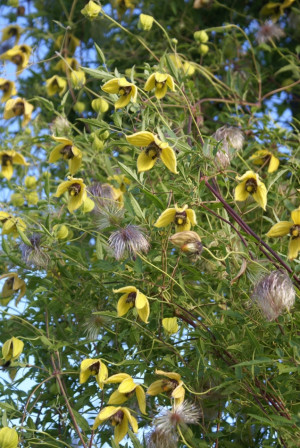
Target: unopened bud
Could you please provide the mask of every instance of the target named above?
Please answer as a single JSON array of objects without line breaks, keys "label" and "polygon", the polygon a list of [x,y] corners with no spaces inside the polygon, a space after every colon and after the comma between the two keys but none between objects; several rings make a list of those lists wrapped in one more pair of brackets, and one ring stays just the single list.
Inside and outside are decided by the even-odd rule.
[{"label": "unopened bud", "polygon": [[172,317],[174,318],[164,318],[162,321],[162,323],[163,327],[168,334],[173,334],[177,333],[179,328],[178,326],[178,322],[176,317]]},{"label": "unopened bud", "polygon": [[53,233],[56,238],[60,240],[60,239],[64,239],[68,237],[69,231],[66,225],[62,224],[57,224],[53,226]]},{"label": "unopened bud", "polygon": [[2,427],[0,431],[0,447],[3,448],[17,448],[19,440],[18,439],[18,435],[16,430],[8,427]]},{"label": "unopened bud", "polygon": [[85,110],[85,106],[84,102],[77,101],[75,105],[73,107],[74,111],[79,112],[77,113],[81,113]]},{"label": "unopened bud", "polygon": [[101,10],[101,6],[95,3],[94,1],[90,0],[88,4],[81,10],[81,14],[82,14],[87,18],[91,19],[92,20],[98,17],[99,14]]},{"label": "unopened bud", "polygon": [[75,90],[77,90],[81,88],[85,85],[86,79],[86,77],[84,71],[80,70],[76,70],[72,71],[70,76],[72,85]]},{"label": "unopened bud", "polygon": [[209,39],[208,35],[205,31],[201,30],[203,31],[196,31],[194,34],[194,39],[199,43],[206,43]]},{"label": "unopened bud", "polygon": [[[22,352],[24,347],[24,342],[14,337],[12,337],[12,338],[8,340],[3,344],[2,349],[2,355],[4,360],[7,361],[12,361],[16,359],[20,356]],[[1,443],[0,446],[2,446]]]},{"label": "unopened bud", "polygon": [[37,180],[35,176],[28,176],[26,177],[25,178],[25,182],[24,180],[25,186],[26,188],[30,189],[34,189],[36,186]]},{"label": "unopened bud", "polygon": [[11,199],[10,200],[13,206],[17,207],[21,207],[24,203],[25,202],[23,196],[19,193],[15,193],[11,195]]},{"label": "unopened bud", "polygon": [[143,29],[141,30],[147,31],[151,30],[153,23],[154,19],[152,16],[144,14],[140,14],[138,26],[139,29]]},{"label": "unopened bud", "polygon": [[184,62],[183,67],[182,66],[185,75],[188,76],[193,76],[195,72],[195,67],[189,62]]},{"label": "unopened bud", "polygon": [[28,193],[25,195],[27,200],[28,205],[35,205],[37,204],[39,200],[38,193],[35,191]]},{"label": "unopened bud", "polygon": [[109,108],[109,103],[103,98],[97,98],[92,101],[91,105],[94,111],[98,113],[105,113]]},{"label": "unopened bud", "polygon": [[102,151],[104,147],[104,144],[102,140],[101,140],[95,135],[93,139],[92,145],[92,149],[95,151]]},{"label": "unopened bud", "polygon": [[198,49],[199,53],[204,56],[205,55],[208,53],[209,49],[208,45],[204,44],[201,44]]}]

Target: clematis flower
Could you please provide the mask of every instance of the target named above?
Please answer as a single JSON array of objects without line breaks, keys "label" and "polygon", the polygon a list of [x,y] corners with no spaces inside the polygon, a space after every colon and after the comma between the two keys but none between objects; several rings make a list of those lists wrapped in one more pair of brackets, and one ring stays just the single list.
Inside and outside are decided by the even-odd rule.
[{"label": "clematis flower", "polygon": [[278,158],[273,155],[270,151],[266,150],[258,150],[250,157],[250,161],[251,159],[255,165],[268,165],[268,173],[272,173],[276,171],[278,169],[279,165],[280,162]]},{"label": "clematis flower", "polygon": [[61,34],[55,41],[55,45],[57,48],[61,48],[62,46],[68,50],[68,54],[73,55],[76,49],[80,44],[80,40],[73,35],[69,33],[68,32],[67,36]]},{"label": "clematis flower", "polygon": [[165,142],[160,141],[157,137],[150,132],[146,131],[141,131],[126,137],[127,141],[131,144],[141,147],[146,147],[138,157],[137,164],[138,172],[148,171],[154,166],[158,158],[160,158],[167,168],[174,174],[178,174],[176,167],[177,163],[175,154],[172,148]]},{"label": "clematis flower", "polygon": [[29,103],[24,99],[20,98],[15,98],[17,99],[10,99],[6,102],[4,112],[3,118],[5,119],[9,119],[18,116],[22,116],[23,114],[22,127],[24,127],[28,124],[31,119],[32,111],[33,113],[34,106]]},{"label": "clematis flower", "polygon": [[82,70],[73,70],[70,76],[72,85],[75,90],[77,90],[81,88],[85,85],[86,79],[85,72]]},{"label": "clematis flower", "polygon": [[167,334],[171,335],[177,333],[179,328],[178,325],[178,321],[176,317],[172,317],[174,318],[164,318],[162,321],[162,323],[163,327]]},{"label": "clematis flower", "polygon": [[95,111],[98,113],[102,113],[104,114],[109,108],[109,103],[103,98],[100,97],[93,100],[92,99],[91,105],[94,111]]},{"label": "clematis flower", "polygon": [[106,384],[113,383],[121,383],[117,390],[113,392],[109,399],[108,404],[111,405],[115,405],[122,404],[128,400],[135,393],[141,413],[146,414],[146,400],[145,393],[141,385],[135,383],[133,379],[130,375],[123,373],[119,373],[121,374],[116,374],[108,378],[105,382]]},{"label": "clematis flower", "polygon": [[31,53],[32,50],[31,47],[25,44],[21,44],[23,45],[17,45],[7,51],[0,56],[0,59],[4,60],[8,60],[17,65],[17,74],[19,74],[27,67]]},{"label": "clematis flower", "polygon": [[0,151],[0,155],[1,171],[2,175],[8,180],[10,180],[13,174],[13,165],[20,164],[18,165],[28,166],[29,164],[27,163],[22,155],[18,153],[13,150],[8,150],[6,151]]},{"label": "clematis flower", "polygon": [[136,102],[137,96],[137,87],[133,84],[129,82],[124,78],[115,78],[108,81],[102,86],[102,90],[107,93],[113,94],[117,94],[121,97],[115,104],[115,109],[126,107],[129,103],[131,99],[132,102]]},{"label": "clematis flower", "polygon": [[255,172],[249,170],[242,176],[237,178],[237,180],[242,181],[235,189],[235,201],[245,201],[249,195],[252,195],[254,200],[265,210],[267,202],[267,190],[264,184],[260,180],[258,174],[254,173]]},{"label": "clematis flower", "polygon": [[175,223],[176,231],[178,232],[185,231],[189,231],[191,227],[197,224],[195,212],[191,209],[188,208],[188,205],[185,205],[181,208],[176,206],[175,204],[175,208],[170,208],[165,210],[159,217],[154,225],[156,227],[165,227],[173,222]]},{"label": "clematis flower", "polygon": [[157,99],[161,99],[166,95],[168,88],[172,91],[175,91],[175,87],[173,78],[168,74],[164,74],[157,72],[150,75],[150,76],[147,80],[145,85],[144,88],[145,91],[150,91],[154,89],[155,89],[155,95]]},{"label": "clematis flower", "polygon": [[0,280],[6,278],[6,280],[4,284],[2,289],[0,301],[1,305],[7,305],[8,303],[16,292],[20,292],[17,298],[16,299],[16,304],[18,304],[20,300],[25,294],[26,290],[26,286],[25,282],[21,279],[19,278],[17,273],[8,273],[0,276]]},{"label": "clematis flower", "polygon": [[290,234],[290,239],[288,251],[288,257],[291,261],[297,257],[300,250],[300,207],[291,212],[291,216],[292,222],[288,221],[283,221],[279,222],[272,227],[266,235],[269,237],[279,237],[284,236]]},{"label": "clematis flower", "polygon": [[67,88],[67,81],[63,78],[56,75],[54,75],[46,81],[46,88],[48,96],[52,96],[56,94],[57,92],[61,97],[63,95]]},{"label": "clematis flower", "polygon": [[86,190],[86,186],[81,178],[76,178],[68,177],[69,180],[61,183],[58,187],[56,192],[55,197],[59,197],[68,190],[69,199],[68,202],[68,209],[71,213],[82,205],[85,200],[87,196]]},{"label": "clematis flower", "polygon": [[65,73],[68,69],[77,70],[78,70],[79,64],[79,63],[75,58],[67,57],[63,59],[60,59],[58,63],[54,66],[54,70],[61,71]]},{"label": "clematis flower", "polygon": [[2,349],[2,356],[5,361],[5,362],[12,361],[16,360],[20,356],[22,352],[24,347],[24,342],[14,337],[12,337],[12,338],[8,340],[3,344]]},{"label": "clematis flower", "polygon": [[131,415],[130,410],[124,407],[107,406],[101,410],[95,420],[94,424],[92,428],[94,431],[101,424],[109,419],[111,423],[115,428],[114,431],[114,435],[115,443],[117,444],[124,438],[128,431],[128,421],[136,434],[138,431],[138,427],[137,420]]},{"label": "clematis flower", "polygon": [[59,143],[51,152],[49,158],[49,163],[54,163],[61,158],[68,160],[69,170],[72,175],[76,173],[79,169],[81,165],[82,159],[82,152],[75,146],[73,144],[72,140],[64,137],[58,137],[52,136],[53,139]]},{"label": "clematis flower", "polygon": [[6,212],[0,211],[0,222],[2,225],[2,235],[8,234],[12,233],[14,237],[20,236],[19,235],[18,230],[23,231],[26,229],[26,225],[24,221],[20,218],[16,218],[14,217],[10,214]]},{"label": "clematis flower", "polygon": [[154,19],[152,16],[144,14],[140,14],[139,18],[138,27],[138,28],[143,30],[146,31],[150,31],[152,27]]},{"label": "clematis flower", "polygon": [[143,322],[148,323],[148,319],[150,312],[150,308],[148,300],[146,296],[139,291],[136,287],[132,286],[129,286],[113,290],[114,293],[124,293],[120,298],[118,302],[117,307],[118,316],[120,317],[124,315],[134,306],[136,307],[139,316]]},{"label": "clematis flower", "polygon": [[180,405],[184,401],[185,391],[181,377],[178,373],[172,372],[165,372],[160,370],[156,370],[155,373],[159,375],[167,376],[167,379],[158,380],[151,384],[148,389],[147,392],[148,395],[155,396],[161,393],[167,392],[171,392],[171,397],[174,398],[175,406]]},{"label": "clematis flower", "polygon": [[81,362],[80,371],[80,384],[85,383],[91,375],[96,376],[96,380],[101,389],[102,388],[103,388],[104,383],[106,380],[108,376],[108,370],[106,366],[101,360],[102,359],[86,359]]},{"label": "clematis flower", "polygon": [[14,428],[4,427],[0,429],[0,444],[1,448],[17,448],[19,441],[17,432]]},{"label": "clematis flower", "polygon": [[282,3],[278,2],[270,2],[263,6],[263,7],[260,11],[260,15],[265,16],[271,16],[272,19],[275,23],[280,17],[280,16],[284,14],[284,10],[289,7],[293,4],[295,0],[284,0]]},{"label": "clematis flower", "polygon": [[95,3],[94,1],[90,0],[81,11],[81,15],[82,14],[87,18],[91,19],[92,20],[98,17],[99,14],[101,10],[101,6]]},{"label": "clematis flower", "polygon": [[20,26],[16,25],[10,25],[2,29],[2,37],[1,42],[7,41],[8,40],[12,38],[15,38],[15,44],[17,44],[20,38],[21,34],[23,30]]},{"label": "clematis flower", "polygon": [[3,78],[0,78],[0,90],[4,91],[3,92],[3,95],[1,99],[2,104],[3,103],[7,101],[10,97],[16,95],[17,93],[15,86],[15,83],[12,81],[7,80]]}]

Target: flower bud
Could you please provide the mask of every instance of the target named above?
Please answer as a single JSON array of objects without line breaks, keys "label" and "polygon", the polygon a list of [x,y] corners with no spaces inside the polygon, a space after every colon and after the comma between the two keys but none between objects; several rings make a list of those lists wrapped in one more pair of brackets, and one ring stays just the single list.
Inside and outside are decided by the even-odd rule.
[{"label": "flower bud", "polygon": [[107,130],[102,132],[99,134],[99,137],[104,140],[107,140],[109,138],[110,134],[111,133]]},{"label": "flower bud", "polygon": [[90,0],[88,4],[81,10],[81,14],[88,18],[92,20],[98,17],[99,14],[101,10],[101,6],[95,3],[94,1]]},{"label": "flower bud", "polygon": [[14,337],[12,337],[12,338],[8,340],[3,344],[2,349],[2,355],[4,360],[7,361],[12,361],[18,358],[21,354],[23,350],[24,345],[23,341],[20,340]]},{"label": "flower bud", "polygon": [[152,16],[144,14],[140,14],[138,26],[139,29],[143,29],[141,30],[147,31],[151,30],[153,23],[154,19]]},{"label": "flower bud", "polygon": [[192,231],[182,231],[172,235],[169,239],[171,243],[180,248],[180,250],[190,256],[191,256],[192,261],[196,261],[202,252],[203,248],[200,237],[196,232]]},{"label": "flower bud", "polygon": [[28,193],[25,195],[27,200],[28,205],[35,205],[37,204],[39,200],[38,193],[35,191]]},{"label": "flower bud", "polygon": [[183,67],[182,66],[185,75],[188,76],[193,76],[195,72],[195,67],[189,62],[184,62]]},{"label": "flower bud", "polygon": [[80,70],[76,70],[72,71],[70,76],[72,85],[75,90],[77,90],[81,88],[85,85],[86,79],[86,77],[84,71]]},{"label": "flower bud", "polygon": [[208,35],[205,31],[201,30],[203,31],[196,31],[194,34],[194,39],[199,43],[206,43],[209,39]]},{"label": "flower bud", "polygon": [[94,111],[98,113],[105,113],[109,108],[109,103],[103,98],[97,98],[92,101],[91,105]]},{"label": "flower bud", "polygon": [[295,299],[295,292],[293,284],[288,275],[284,271],[278,270],[274,270],[268,275],[262,278],[255,287],[251,297],[261,309],[267,320],[271,321],[277,318],[285,309],[289,310],[294,305]]},{"label": "flower bud", "polygon": [[35,176],[28,176],[26,177],[25,178],[25,182],[24,180],[25,186],[26,188],[30,189],[34,189],[36,186],[37,180]]},{"label": "flower bud", "polygon": [[102,151],[104,147],[104,144],[102,140],[101,140],[95,135],[93,139],[92,145],[92,149],[95,151]]},{"label": "flower bud", "polygon": [[169,335],[177,333],[178,329],[179,329],[177,319],[178,318],[175,317],[171,318],[164,318],[162,321],[163,328],[165,329],[165,330]]},{"label": "flower bud", "polygon": [[64,239],[68,237],[69,231],[66,225],[62,224],[57,224],[53,226],[53,233],[56,238],[60,240],[60,239]]},{"label": "flower bud", "polygon": [[82,113],[85,109],[85,103],[83,102],[77,101],[73,107],[73,110],[79,113]]},{"label": "flower bud", "polygon": [[0,447],[3,448],[17,448],[18,444],[18,435],[15,429],[14,429],[7,427],[2,427],[0,431]]},{"label": "flower bud", "polygon": [[22,206],[24,203],[25,202],[23,196],[19,193],[14,193],[13,195],[12,193],[10,200],[13,206],[18,207]]},{"label": "flower bud", "polygon": [[198,49],[199,53],[204,56],[205,55],[208,53],[209,49],[208,45],[204,44],[201,44]]},{"label": "flower bud", "polygon": [[172,44],[177,45],[178,44],[178,40],[176,38],[172,38],[171,40]]}]

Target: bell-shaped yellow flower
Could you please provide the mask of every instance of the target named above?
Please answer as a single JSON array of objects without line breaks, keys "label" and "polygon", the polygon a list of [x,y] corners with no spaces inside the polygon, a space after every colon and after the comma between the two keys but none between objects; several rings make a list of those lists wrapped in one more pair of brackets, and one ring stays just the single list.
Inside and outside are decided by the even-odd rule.
[{"label": "bell-shaped yellow flower", "polygon": [[17,44],[19,40],[23,30],[19,25],[10,25],[8,26],[3,28],[2,31],[2,37],[1,42],[3,42],[12,38],[15,38],[15,44]]},{"label": "bell-shaped yellow flower", "polygon": [[80,384],[86,382],[91,375],[96,376],[96,380],[101,389],[102,388],[103,388],[104,383],[106,380],[108,376],[108,370],[106,366],[101,360],[102,359],[86,359],[81,362],[80,371]]},{"label": "bell-shaped yellow flower", "polygon": [[103,98],[97,98],[93,100],[92,99],[91,105],[94,111],[95,111],[98,113],[106,113],[109,108],[109,103]]},{"label": "bell-shaped yellow flower", "polygon": [[178,321],[176,317],[172,317],[174,318],[165,318],[162,320],[162,324],[164,329],[167,333],[171,335],[177,333],[179,328],[178,325]]},{"label": "bell-shaped yellow flower", "polygon": [[63,95],[67,88],[67,81],[63,78],[58,76],[57,74],[46,80],[46,88],[48,96],[52,96],[58,93],[60,97],[61,96]]},{"label": "bell-shaped yellow flower", "polygon": [[300,250],[300,208],[293,210],[291,214],[291,218],[292,222],[288,221],[283,221],[279,222],[272,227],[267,234],[268,237],[279,237],[284,236],[289,234],[291,238],[290,239],[288,251],[288,258],[291,260],[296,259]]},{"label": "bell-shaped yellow flower", "polygon": [[258,166],[267,165],[268,167],[268,173],[272,173],[276,171],[278,169],[279,165],[280,162],[278,158],[273,155],[270,151],[266,150],[258,150],[250,157],[250,161],[251,159],[255,165],[260,165]]},{"label": "bell-shaped yellow flower", "polygon": [[12,338],[8,340],[3,344],[2,349],[2,356],[6,363],[8,361],[13,361],[17,359],[21,354],[23,350],[24,346],[24,342],[14,337],[12,337]]},{"label": "bell-shaped yellow flower", "polygon": [[3,448],[17,448],[18,444],[19,444],[18,435],[16,430],[8,427],[4,427],[0,429],[0,447]]},{"label": "bell-shaped yellow flower", "polygon": [[154,19],[152,16],[144,14],[140,14],[139,18],[138,27],[140,29],[147,31],[151,30],[153,23]]},{"label": "bell-shaped yellow flower", "polygon": [[284,10],[289,7],[293,4],[295,0],[285,0],[282,2],[270,2],[263,6],[263,7],[260,11],[260,15],[265,16],[270,16],[275,23],[280,17],[280,16],[284,14]]},{"label": "bell-shaped yellow flower", "polygon": [[169,379],[163,379],[156,381],[150,385],[147,391],[147,395],[155,396],[161,393],[171,393],[171,397],[175,399],[175,406],[179,405],[184,401],[185,391],[181,377],[178,373],[172,372],[166,372],[159,370],[154,371],[156,374],[165,376]]},{"label": "bell-shaped yellow flower", "polygon": [[101,6],[94,2],[95,1],[90,0],[82,10],[81,8],[81,14],[82,14],[86,17],[92,20],[98,17],[99,14],[101,10]]},{"label": "bell-shaped yellow flower", "polygon": [[108,81],[102,86],[102,90],[107,93],[113,94],[117,94],[121,97],[119,99],[115,104],[115,109],[123,108],[129,104],[130,100],[133,102],[136,102],[137,96],[137,87],[133,84],[129,82],[124,78],[115,78]]},{"label": "bell-shaped yellow flower", "polygon": [[58,187],[56,192],[55,197],[60,197],[63,193],[68,192],[69,199],[68,202],[68,209],[71,213],[82,205],[87,196],[86,190],[86,186],[83,182],[83,179],[79,178],[73,178],[69,177],[69,180],[61,183]]},{"label": "bell-shaped yellow flower", "polygon": [[139,316],[143,322],[148,323],[148,319],[150,312],[150,308],[148,300],[146,296],[139,291],[136,287],[132,286],[129,286],[113,290],[114,293],[124,293],[120,298],[118,302],[117,307],[118,316],[122,316],[126,314],[131,307],[135,306],[137,310]]},{"label": "bell-shaped yellow flower", "polygon": [[19,278],[17,273],[8,273],[0,276],[0,280],[6,278],[6,280],[4,284],[2,289],[0,301],[1,305],[7,305],[7,304],[15,293],[18,292],[20,293],[16,299],[16,305],[25,294],[26,290],[26,286],[25,282],[21,279]]},{"label": "bell-shaped yellow flower", "polygon": [[109,420],[114,427],[114,435],[115,443],[118,444],[124,438],[128,431],[128,424],[129,422],[135,434],[138,432],[138,425],[137,421],[131,414],[129,408],[123,407],[107,406],[101,410],[95,420],[94,424],[92,428],[94,431],[101,424],[108,420]]},{"label": "bell-shaped yellow flower", "polygon": [[69,33],[67,33],[67,35],[62,34],[56,39],[55,44],[56,48],[60,48],[63,46],[68,49],[68,53],[69,55],[73,55],[76,49],[80,44],[80,40],[73,35]]},{"label": "bell-shaped yellow flower", "polygon": [[176,233],[169,238],[170,242],[177,247],[179,247],[181,251],[192,257],[193,259],[197,259],[202,252],[203,247],[200,236],[196,232],[192,231],[182,231],[177,233]]},{"label": "bell-shaped yellow flower", "polygon": [[54,66],[54,70],[61,71],[65,73],[66,73],[67,70],[78,70],[79,66],[79,63],[75,58],[67,57],[63,59],[60,59],[58,63]]},{"label": "bell-shaped yellow flower", "polygon": [[49,158],[49,163],[54,163],[61,158],[68,161],[69,169],[71,175],[75,174],[79,169],[81,165],[82,159],[82,152],[75,146],[73,144],[72,140],[64,137],[57,137],[53,136],[52,138],[59,143],[51,152]]},{"label": "bell-shaped yellow flower", "polygon": [[113,392],[109,399],[108,404],[113,405],[123,404],[125,402],[135,394],[137,399],[140,411],[144,414],[146,414],[146,400],[145,393],[142,387],[138,384],[136,384],[131,376],[127,374],[120,373],[112,376],[108,378],[105,382],[106,384],[113,383],[121,383],[117,390]]},{"label": "bell-shaped yellow flower", "polygon": [[86,79],[85,72],[81,70],[73,70],[70,75],[72,87],[76,90],[80,89],[85,85],[86,81]]},{"label": "bell-shaped yellow flower", "polygon": [[17,74],[19,74],[27,67],[31,53],[32,50],[31,47],[25,44],[21,44],[23,45],[17,45],[7,51],[0,56],[0,59],[4,60],[8,60],[17,65]]},{"label": "bell-shaped yellow flower", "polygon": [[235,201],[245,201],[250,194],[256,202],[265,210],[267,202],[267,191],[266,187],[262,181],[259,178],[258,174],[253,172],[249,170],[242,176],[236,179],[242,182],[235,188]]},{"label": "bell-shaped yellow flower", "polygon": [[0,90],[4,91],[3,92],[3,95],[1,99],[1,101],[2,103],[7,101],[10,97],[16,95],[17,93],[14,82],[3,78],[0,78]]},{"label": "bell-shaped yellow flower", "polygon": [[175,91],[175,87],[173,77],[168,74],[164,74],[157,72],[150,75],[150,76],[146,82],[144,89],[146,91],[150,91],[154,89],[155,89],[155,95],[157,99],[161,99],[166,95],[168,88],[172,91]]},{"label": "bell-shaped yellow flower", "polygon": [[5,119],[9,119],[14,117],[21,116],[23,115],[22,126],[23,127],[24,127],[28,124],[31,119],[32,111],[33,113],[34,106],[29,103],[24,99],[20,98],[15,98],[17,99],[10,99],[6,102],[4,112],[3,118]]},{"label": "bell-shaped yellow flower", "polygon": [[12,215],[6,212],[2,211],[0,211],[0,222],[2,225],[2,235],[9,234],[13,234],[14,237],[17,237],[19,235],[18,230],[23,231],[26,229],[26,225],[24,221],[20,218],[13,217]]},{"label": "bell-shaped yellow flower", "polygon": [[185,205],[181,208],[176,205],[175,208],[171,208],[167,209],[161,214],[153,226],[158,227],[165,227],[174,222],[175,224],[176,232],[189,231],[191,227],[197,224],[195,212],[191,209],[188,208],[188,205]]},{"label": "bell-shaped yellow flower", "polygon": [[20,164],[18,165],[28,166],[29,164],[27,163],[22,155],[13,150],[9,150],[5,151],[0,151],[1,175],[4,177],[8,180],[10,180],[13,174],[13,165],[15,165]]},{"label": "bell-shaped yellow flower", "polygon": [[138,172],[148,171],[154,166],[158,158],[160,158],[166,167],[174,174],[178,174],[177,169],[177,163],[175,154],[172,148],[165,142],[160,141],[155,135],[147,131],[141,131],[126,137],[127,141],[131,144],[141,147],[145,147],[138,157],[137,164]]}]

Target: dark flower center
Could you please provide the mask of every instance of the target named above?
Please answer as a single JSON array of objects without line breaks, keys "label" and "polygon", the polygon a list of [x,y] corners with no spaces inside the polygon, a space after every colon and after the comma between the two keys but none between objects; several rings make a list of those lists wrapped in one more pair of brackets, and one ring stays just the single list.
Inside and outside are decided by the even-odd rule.
[{"label": "dark flower center", "polygon": [[79,194],[81,191],[81,185],[78,183],[73,183],[68,189],[69,193],[71,196],[75,196],[79,195]]},{"label": "dark flower center", "polygon": [[9,83],[8,81],[4,83],[0,88],[2,90],[4,91],[2,92],[7,92],[9,90],[10,86],[10,81]]},{"label": "dark flower center", "polygon": [[294,239],[295,239],[299,237],[300,235],[300,225],[296,225],[292,226],[290,230],[290,234],[293,240]]},{"label": "dark flower center", "polygon": [[251,178],[247,180],[246,183],[245,188],[246,186],[246,191],[251,194],[252,194],[256,193],[257,189],[257,183],[255,179],[253,178]]},{"label": "dark flower center", "polygon": [[176,212],[175,219],[176,226],[177,225],[182,225],[186,224],[187,219],[187,215],[185,211],[181,211],[183,212]]},{"label": "dark flower center", "polygon": [[133,390],[129,392],[124,394],[127,398],[129,398],[134,395],[135,390]]},{"label": "dark flower center", "polygon": [[131,86],[128,86],[124,87],[120,87],[119,90],[119,94],[123,96],[126,96],[130,94],[132,90],[132,87]]},{"label": "dark flower center", "polygon": [[16,64],[17,65],[21,64],[23,60],[22,56],[18,54],[16,55],[15,55],[11,58],[12,62]]},{"label": "dark flower center", "polygon": [[13,159],[12,157],[6,154],[5,154],[3,155],[2,156],[2,160],[1,162],[4,167],[12,165]]},{"label": "dark flower center", "polygon": [[151,142],[147,147],[145,151],[147,156],[153,160],[159,157],[160,155],[161,150],[158,145],[154,142]]},{"label": "dark flower center", "polygon": [[18,33],[18,29],[15,27],[11,27],[8,32],[9,35],[12,36],[16,36]]},{"label": "dark flower center", "polygon": [[112,423],[114,426],[120,424],[122,421],[124,417],[124,412],[121,410],[120,410],[116,412],[111,418]]},{"label": "dark flower center", "polygon": [[72,145],[65,145],[60,151],[60,152],[63,156],[65,160],[66,159],[68,160],[73,158],[74,156],[73,152],[72,151]]},{"label": "dark flower center", "polygon": [[13,290],[14,278],[15,277],[10,277],[12,278],[7,279],[5,283],[6,283],[6,285],[9,290]]},{"label": "dark flower center", "polygon": [[155,84],[156,88],[161,89],[163,88],[166,83],[166,81],[159,82],[155,80]]},{"label": "dark flower center", "polygon": [[89,369],[92,373],[96,375],[98,374],[100,369],[100,364],[98,360],[97,362],[96,362],[89,367]]},{"label": "dark flower center", "polygon": [[22,45],[21,47],[20,45],[20,49],[22,52],[27,54],[27,52],[26,47]]},{"label": "dark flower center", "polygon": [[134,304],[135,302],[137,293],[135,292],[130,292],[132,293],[128,294],[126,301],[126,303],[132,303]]},{"label": "dark flower center", "polygon": [[165,379],[164,381],[163,379],[162,389],[164,392],[173,391],[178,385],[178,381],[174,379]]},{"label": "dark flower center", "polygon": [[14,113],[16,116],[20,116],[24,114],[24,109],[25,111],[24,104],[24,103],[20,101],[21,102],[17,102],[12,109]]}]

